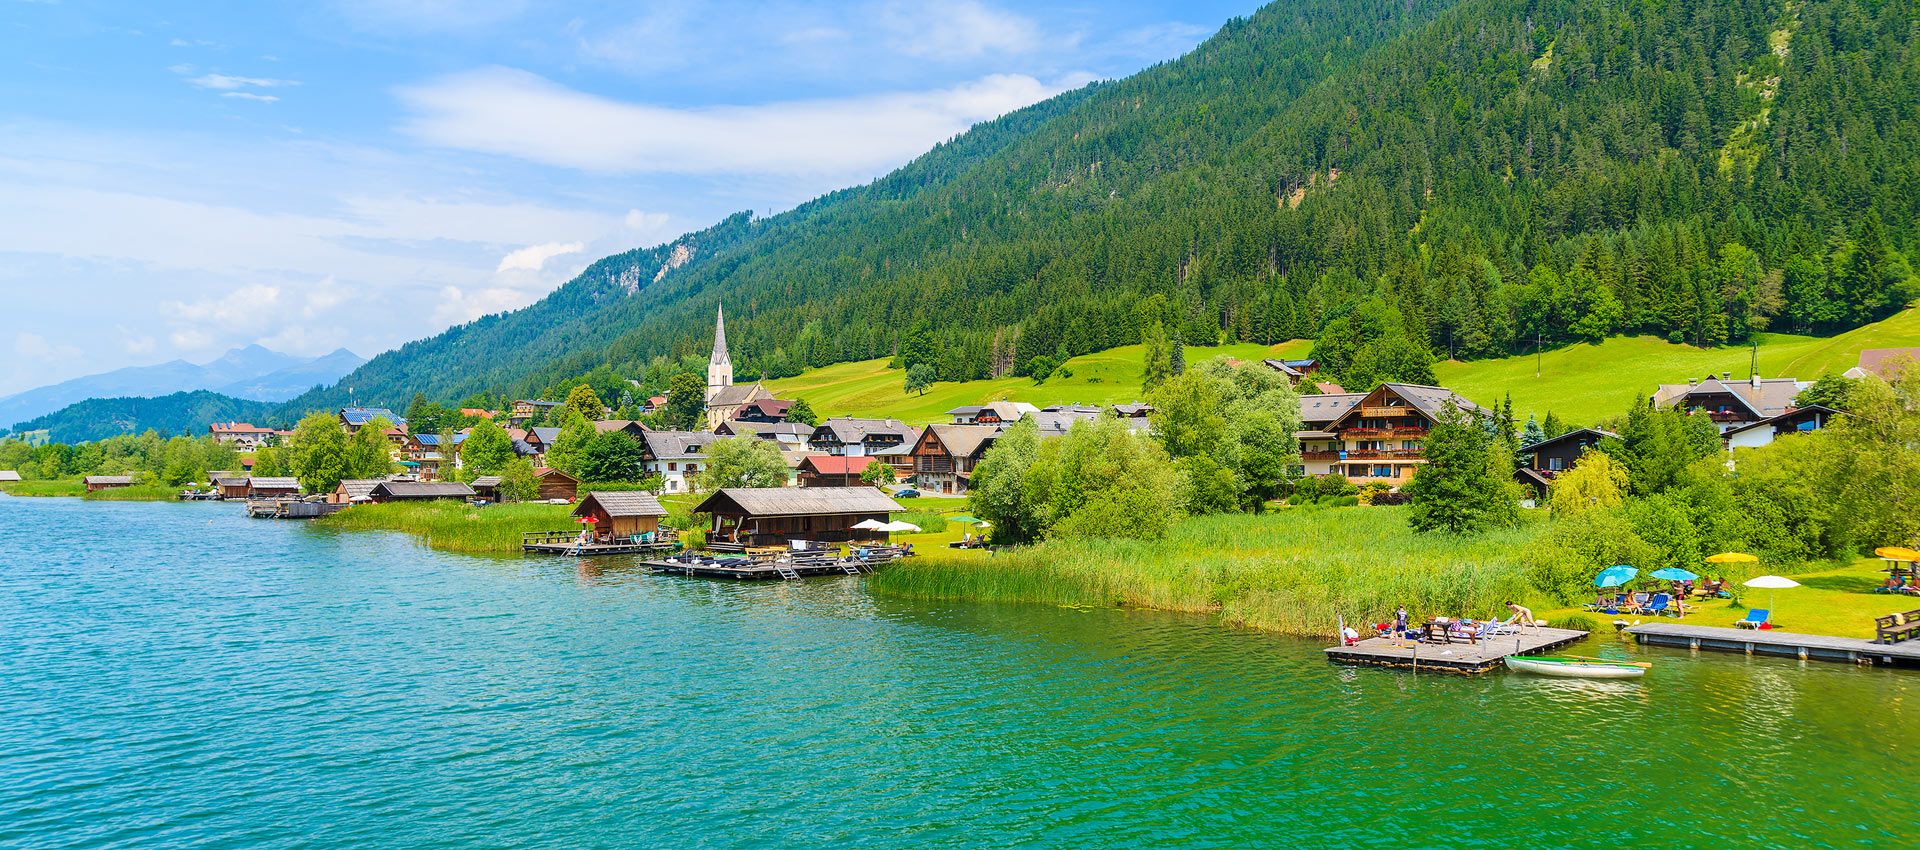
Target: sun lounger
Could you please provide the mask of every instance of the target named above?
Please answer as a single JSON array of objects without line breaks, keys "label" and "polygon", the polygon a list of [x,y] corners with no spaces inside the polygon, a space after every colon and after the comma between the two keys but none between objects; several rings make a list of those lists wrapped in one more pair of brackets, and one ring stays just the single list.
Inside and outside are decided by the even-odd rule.
[{"label": "sun lounger", "polygon": [[1504,621],[1488,621],[1485,636],[1516,635],[1522,633],[1517,612]]},{"label": "sun lounger", "polygon": [[1738,628],[1748,628],[1757,629],[1768,622],[1770,614],[1769,609],[1750,609],[1747,616],[1733,625]]},{"label": "sun lounger", "polygon": [[1670,610],[1671,598],[1667,593],[1655,594],[1652,600],[1637,609],[1635,613],[1646,615],[1659,616],[1674,612]]}]

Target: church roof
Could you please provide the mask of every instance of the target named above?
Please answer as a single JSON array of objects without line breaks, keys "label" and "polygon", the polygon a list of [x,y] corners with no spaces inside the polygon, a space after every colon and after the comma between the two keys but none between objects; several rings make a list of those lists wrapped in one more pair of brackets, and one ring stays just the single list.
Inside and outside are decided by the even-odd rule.
[{"label": "church roof", "polygon": [[710,360],[710,365],[730,364],[730,357],[727,346],[724,325],[724,307],[717,309],[716,332],[712,354]]}]

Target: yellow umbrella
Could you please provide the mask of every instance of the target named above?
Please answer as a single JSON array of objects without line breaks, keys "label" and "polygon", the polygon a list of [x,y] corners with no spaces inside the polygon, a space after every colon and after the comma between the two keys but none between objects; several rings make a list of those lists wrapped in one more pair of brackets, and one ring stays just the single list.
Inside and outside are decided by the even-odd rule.
[{"label": "yellow umbrella", "polygon": [[1878,557],[1886,560],[1911,562],[1920,561],[1920,552],[1910,548],[1889,546],[1876,548],[1873,553]]},{"label": "yellow umbrella", "polygon": [[1732,563],[1756,563],[1759,559],[1755,556],[1750,554],[1733,552],[1727,552],[1705,557],[1705,561],[1711,563],[1725,564]]}]

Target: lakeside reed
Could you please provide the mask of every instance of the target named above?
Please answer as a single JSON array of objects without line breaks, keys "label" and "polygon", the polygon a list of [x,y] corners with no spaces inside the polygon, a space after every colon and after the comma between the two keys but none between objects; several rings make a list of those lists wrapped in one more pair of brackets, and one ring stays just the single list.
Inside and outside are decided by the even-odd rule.
[{"label": "lakeside reed", "polygon": [[[126,487],[108,488],[81,494],[84,499],[91,501],[172,501],[177,499],[179,492],[184,488],[158,483],[145,483]],[[84,484],[80,487],[84,492]]]},{"label": "lakeside reed", "polygon": [[1002,550],[988,557],[936,550],[890,566],[868,580],[876,592],[909,598],[1031,602],[1064,605],[1128,606],[1190,612],[1216,612],[1229,624],[1296,635],[1331,635],[1341,615],[1351,624],[1390,619],[1395,606],[1404,603],[1417,618],[1433,614],[1479,617],[1505,614],[1504,602],[1534,596],[1520,554],[1538,536],[1538,524],[1462,538],[1416,534],[1406,527],[1403,508],[1346,508],[1333,510],[1291,510],[1265,515],[1221,515],[1194,518],[1178,523],[1163,540],[1062,540]]},{"label": "lakeside reed", "polygon": [[28,480],[0,483],[0,491],[13,496],[30,497],[76,497],[85,495],[84,485],[80,479],[57,479],[53,480]]},{"label": "lakeside reed", "polygon": [[573,506],[541,504],[504,504],[475,507],[454,501],[432,501],[356,505],[315,521],[321,528],[401,531],[421,537],[433,548],[462,553],[516,553],[522,551],[522,533],[577,528],[570,515]]}]

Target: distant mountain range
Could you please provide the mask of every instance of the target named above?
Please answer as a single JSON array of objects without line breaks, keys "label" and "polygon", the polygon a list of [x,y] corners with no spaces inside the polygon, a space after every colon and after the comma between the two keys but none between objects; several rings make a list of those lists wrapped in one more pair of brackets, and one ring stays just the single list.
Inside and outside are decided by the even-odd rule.
[{"label": "distant mountain range", "polygon": [[364,362],[363,358],[343,348],[318,357],[304,358],[276,352],[256,344],[230,350],[215,360],[199,365],[181,359],[151,366],[129,367],[73,379],[0,398],[0,422],[21,424],[85,400],[167,396],[178,393],[205,390],[240,399],[265,402],[283,402],[320,385],[332,384]]}]

